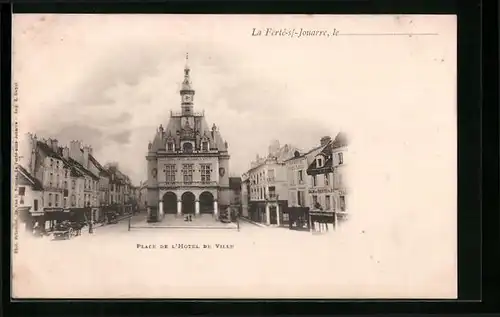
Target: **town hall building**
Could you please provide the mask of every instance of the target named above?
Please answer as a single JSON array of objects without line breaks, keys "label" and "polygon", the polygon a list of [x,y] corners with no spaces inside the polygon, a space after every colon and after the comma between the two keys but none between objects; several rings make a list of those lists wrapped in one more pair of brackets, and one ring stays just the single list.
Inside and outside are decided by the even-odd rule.
[{"label": "town hall building", "polygon": [[170,117],[165,127],[161,124],[157,130],[153,141],[148,144],[147,165],[147,208],[150,222],[161,221],[167,213],[179,216],[191,214],[196,217],[205,214],[213,215],[216,220],[220,210],[224,210],[230,205],[231,191],[229,181],[229,160],[228,145],[215,124],[210,127],[207,123],[203,112],[195,112],[193,108],[195,93],[190,78],[190,69],[187,62],[188,58],[186,54],[186,65],[184,69],[184,79],[180,90],[181,104],[181,112],[170,112]]}]

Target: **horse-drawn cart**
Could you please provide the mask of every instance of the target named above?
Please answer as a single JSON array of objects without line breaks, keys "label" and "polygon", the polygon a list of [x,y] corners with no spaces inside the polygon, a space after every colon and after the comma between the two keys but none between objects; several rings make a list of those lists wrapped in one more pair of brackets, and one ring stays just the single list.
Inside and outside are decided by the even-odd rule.
[{"label": "horse-drawn cart", "polygon": [[57,224],[53,232],[53,238],[57,240],[66,239],[70,239],[81,234],[81,229],[83,228],[84,224],[81,222],[74,222],[64,221],[58,224]]},{"label": "horse-drawn cart", "polygon": [[106,212],[106,219],[107,219],[106,223],[109,224],[114,224],[118,223],[118,212],[114,210],[111,210]]}]

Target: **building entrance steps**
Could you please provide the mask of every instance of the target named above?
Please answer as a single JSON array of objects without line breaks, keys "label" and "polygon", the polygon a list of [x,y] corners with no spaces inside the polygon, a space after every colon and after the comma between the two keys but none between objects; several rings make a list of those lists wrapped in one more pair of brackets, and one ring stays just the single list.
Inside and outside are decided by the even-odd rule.
[{"label": "building entrance steps", "polygon": [[133,225],[132,228],[190,228],[201,228],[208,228],[233,229],[237,229],[237,223],[224,223],[217,221],[214,215],[210,214],[198,214],[200,215],[191,214],[191,221],[186,221],[187,215],[178,215],[166,214],[161,221],[152,223],[148,223],[145,221]]}]

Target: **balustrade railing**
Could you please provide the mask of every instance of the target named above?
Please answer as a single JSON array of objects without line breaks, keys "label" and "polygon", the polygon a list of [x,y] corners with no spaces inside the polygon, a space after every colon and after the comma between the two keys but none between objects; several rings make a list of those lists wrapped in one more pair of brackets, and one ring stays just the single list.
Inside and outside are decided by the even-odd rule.
[{"label": "balustrade railing", "polygon": [[169,150],[164,148],[164,149],[160,150],[169,154],[204,154],[217,153],[219,149],[215,148],[211,148],[206,150],[200,149],[201,150],[195,149],[194,149],[191,151],[186,152],[181,149]]},{"label": "balustrade railing", "polygon": [[186,181],[187,182],[181,181],[177,181],[171,182],[158,182],[158,185],[161,186],[173,187],[180,186],[213,186],[217,185],[217,181],[190,181],[192,182]]},{"label": "balustrade railing", "polygon": [[[183,113],[179,111],[170,111],[170,116],[173,117],[178,117],[183,116]],[[190,113],[194,116],[203,116],[205,115],[204,111],[200,111],[202,112],[192,112]]]}]

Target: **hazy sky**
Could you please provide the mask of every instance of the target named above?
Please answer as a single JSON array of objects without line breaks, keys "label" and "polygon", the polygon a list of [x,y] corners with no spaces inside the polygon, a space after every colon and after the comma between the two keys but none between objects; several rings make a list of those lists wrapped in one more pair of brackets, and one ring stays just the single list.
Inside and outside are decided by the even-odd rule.
[{"label": "hazy sky", "polygon": [[[427,55],[418,44],[431,38],[369,37],[303,38],[251,37],[253,28],[279,28],[338,29],[347,33],[386,32],[398,27],[401,32],[412,32],[417,26],[408,18],[380,17],[376,19],[367,17],[354,20],[347,17],[295,16],[279,17],[136,15],[16,15],[14,19],[14,79],[19,85],[20,126],[22,131],[35,132],[42,137],[57,137],[62,143],[75,138],[93,146],[95,155],[101,162],[116,161],[135,183],[145,179],[147,145],[160,124],[166,125],[171,110],[180,110],[179,86],[183,78],[184,55],[189,52],[193,86],[195,90],[195,111],[205,110],[208,125],[215,123],[229,144],[231,173],[242,174],[258,153],[264,155],[271,140],[279,139],[281,143],[290,143],[306,150],[318,144],[322,136],[336,134],[340,129],[351,130],[354,123],[360,132],[365,121],[371,119],[370,111],[383,110],[384,104],[404,103],[422,90],[414,87],[426,74],[418,64],[410,63],[411,55],[420,54],[429,63],[437,63],[438,55]],[[434,31],[440,20],[429,19],[417,25],[419,32]],[[432,87],[419,87],[431,90],[426,92],[432,94]],[[345,131],[352,135],[356,131]]]}]

